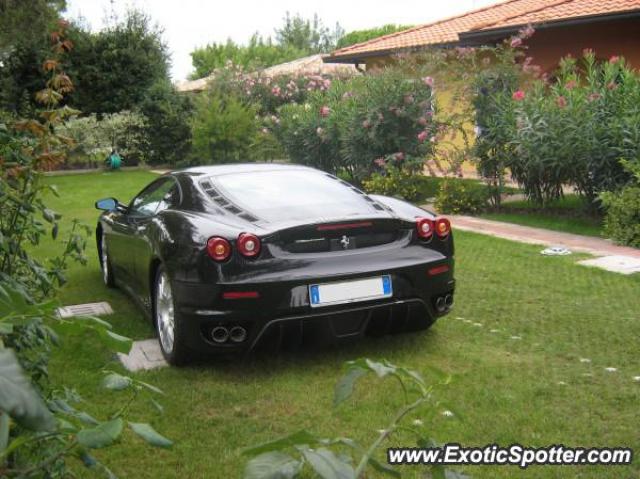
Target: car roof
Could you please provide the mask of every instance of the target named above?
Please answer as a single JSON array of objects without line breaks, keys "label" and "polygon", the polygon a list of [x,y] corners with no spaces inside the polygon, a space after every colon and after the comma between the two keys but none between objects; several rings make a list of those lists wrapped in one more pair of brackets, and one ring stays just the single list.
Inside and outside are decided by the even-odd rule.
[{"label": "car roof", "polygon": [[305,166],[293,164],[271,163],[242,163],[238,164],[231,164],[213,165],[193,167],[181,170],[175,171],[174,174],[181,174],[189,176],[216,176],[234,173],[245,173],[271,171],[279,171],[306,170],[321,173],[321,171]]}]

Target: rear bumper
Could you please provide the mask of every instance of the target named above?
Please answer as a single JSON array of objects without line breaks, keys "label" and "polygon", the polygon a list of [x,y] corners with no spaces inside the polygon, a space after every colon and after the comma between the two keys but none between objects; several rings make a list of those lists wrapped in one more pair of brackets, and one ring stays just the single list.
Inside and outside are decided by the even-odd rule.
[{"label": "rear bumper", "polygon": [[[180,319],[185,325],[185,338],[189,347],[198,352],[228,353],[245,352],[313,341],[327,343],[338,342],[368,335],[378,335],[426,329],[440,316],[445,315],[449,310],[438,311],[436,307],[437,298],[454,293],[453,261],[449,258],[435,262],[429,262],[399,269],[301,280],[232,284],[207,285],[179,282],[173,284],[174,294]],[[384,275],[392,276],[393,297],[378,300],[312,308],[309,303],[309,284],[340,281]],[[220,327],[230,329],[237,326],[244,328],[247,332],[245,340],[238,343],[229,340],[223,343],[213,342],[211,335],[213,328]],[[254,291],[259,294],[259,298],[226,300],[222,298],[222,292]],[[443,265],[449,266],[449,271],[429,277],[428,269]]]}]

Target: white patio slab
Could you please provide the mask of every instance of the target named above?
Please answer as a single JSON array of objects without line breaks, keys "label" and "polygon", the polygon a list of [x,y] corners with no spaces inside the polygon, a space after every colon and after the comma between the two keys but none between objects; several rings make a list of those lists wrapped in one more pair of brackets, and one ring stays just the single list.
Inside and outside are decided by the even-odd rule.
[{"label": "white patio slab", "polygon": [[79,316],[96,316],[113,314],[113,310],[108,302],[99,302],[95,303],[90,303],[65,306],[57,309],[57,313],[59,317],[64,319]]},{"label": "white patio slab", "polygon": [[636,273],[640,273],[640,258],[630,257],[632,256],[616,255],[610,255],[582,261],[577,263],[581,265],[600,268],[617,273],[628,275]]},{"label": "white patio slab", "polygon": [[143,370],[147,370],[169,366],[162,355],[157,338],[138,341],[134,341],[129,354],[118,353],[118,357],[126,369],[133,372]]}]

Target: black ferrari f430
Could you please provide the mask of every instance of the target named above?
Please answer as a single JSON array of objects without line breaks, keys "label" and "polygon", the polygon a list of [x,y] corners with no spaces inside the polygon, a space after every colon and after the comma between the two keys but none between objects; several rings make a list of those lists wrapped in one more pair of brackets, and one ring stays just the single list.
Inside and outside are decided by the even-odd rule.
[{"label": "black ferrari f430", "polygon": [[303,166],[274,164],[248,164],[192,168],[163,175],[147,186],[126,206],[111,198],[96,201],[96,208],[104,210],[98,221],[96,237],[104,281],[108,286],[119,286],[131,295],[155,324],[162,352],[169,363],[177,365],[186,363],[193,353],[236,353],[321,338],[328,341],[425,329],[452,307],[454,290],[454,248],[450,221],[395,198],[367,194],[331,174]]}]

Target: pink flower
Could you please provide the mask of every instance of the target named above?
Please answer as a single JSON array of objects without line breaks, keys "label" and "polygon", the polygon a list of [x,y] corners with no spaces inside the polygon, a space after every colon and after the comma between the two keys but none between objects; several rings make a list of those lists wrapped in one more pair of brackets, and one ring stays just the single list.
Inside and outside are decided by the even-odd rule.
[{"label": "pink flower", "polygon": [[518,90],[514,92],[512,96],[513,100],[518,101],[520,101],[524,99],[525,97],[525,92],[521,90]]},{"label": "pink flower", "polygon": [[565,88],[568,90],[572,90],[573,89],[577,86],[577,82],[574,80],[570,80],[565,84]]},{"label": "pink flower", "polygon": [[566,107],[567,103],[566,99],[562,96],[558,96],[556,99],[556,103],[559,108],[562,108]]},{"label": "pink flower", "polygon": [[378,158],[374,160],[374,164],[375,164],[379,167],[384,167],[386,163],[385,162],[384,158]]},{"label": "pink flower", "polygon": [[617,84],[614,82],[610,82],[607,84],[607,88],[610,90],[615,90],[617,88]]},{"label": "pink flower", "polygon": [[592,102],[597,100],[601,98],[601,96],[599,93],[595,92],[593,93],[592,93],[587,97],[588,101]]},{"label": "pink flower", "polygon": [[615,55],[609,58],[609,63],[614,64],[618,63],[620,59],[620,57]]},{"label": "pink flower", "polygon": [[517,48],[521,46],[522,44],[523,43],[521,38],[520,37],[516,37],[512,39],[510,44],[512,48]]},{"label": "pink flower", "polygon": [[353,92],[349,91],[347,91],[342,95],[342,99],[345,100],[354,96]]},{"label": "pink flower", "polygon": [[430,86],[428,87],[433,88],[434,84],[434,80],[432,77],[429,76],[422,78],[422,82],[423,81],[425,85]]},{"label": "pink flower", "polygon": [[519,36],[521,39],[525,39],[529,38],[535,33],[535,29],[530,25],[529,25],[519,31]]},{"label": "pink flower", "polygon": [[418,141],[421,143],[422,143],[426,140],[428,136],[428,132],[426,131],[421,131],[417,136]]},{"label": "pink flower", "polygon": [[404,160],[405,158],[405,156],[403,152],[398,152],[394,155],[394,159],[399,162]]},{"label": "pink flower", "polygon": [[594,55],[594,50],[590,48],[585,48],[582,53],[585,57]]},{"label": "pink flower", "polygon": [[437,140],[436,136],[432,136],[430,139],[430,142],[434,144],[438,141]]},{"label": "pink flower", "polygon": [[330,112],[331,111],[329,107],[325,105],[320,108],[320,114],[322,117],[326,117],[329,116]]},{"label": "pink flower", "polygon": [[405,96],[404,97],[404,102],[406,105],[410,105],[410,104],[414,103],[414,97],[411,95],[407,95]]},{"label": "pink flower", "polygon": [[280,96],[281,92],[281,90],[279,86],[274,86],[271,91],[273,95],[278,96]]},{"label": "pink flower", "polygon": [[428,123],[428,119],[423,116],[419,118],[418,118],[417,122],[422,126],[426,126]]},{"label": "pink flower", "polygon": [[371,124],[369,120],[364,120],[362,124],[362,127],[365,129],[369,129],[371,126]]}]

